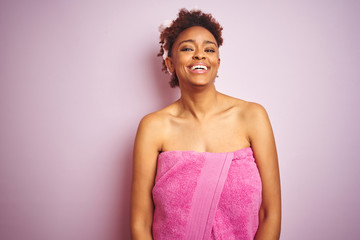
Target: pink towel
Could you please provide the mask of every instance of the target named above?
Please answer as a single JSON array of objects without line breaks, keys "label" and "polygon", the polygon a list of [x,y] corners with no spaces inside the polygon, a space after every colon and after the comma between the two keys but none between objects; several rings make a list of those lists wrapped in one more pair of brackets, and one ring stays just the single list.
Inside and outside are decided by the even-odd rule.
[{"label": "pink towel", "polygon": [[153,240],[161,240],[180,239],[189,240],[224,239],[228,240],[235,239],[253,239],[258,227],[258,213],[261,202],[261,179],[255,163],[251,148],[245,148],[229,153],[217,153],[186,151],[168,151],[159,153],[157,171],[153,193],[153,198],[155,206],[153,224]]}]

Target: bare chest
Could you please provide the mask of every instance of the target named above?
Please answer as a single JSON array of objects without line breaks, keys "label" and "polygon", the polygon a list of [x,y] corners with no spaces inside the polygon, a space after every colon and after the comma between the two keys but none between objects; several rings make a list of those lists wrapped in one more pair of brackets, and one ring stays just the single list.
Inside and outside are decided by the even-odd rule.
[{"label": "bare chest", "polygon": [[171,123],[165,134],[165,138],[163,144],[163,151],[174,150],[192,150],[202,152],[206,151],[211,152],[229,152],[250,146],[246,130],[246,125],[240,121],[236,121],[236,119],[226,118],[228,119],[214,119],[201,122],[187,120],[177,121]]}]

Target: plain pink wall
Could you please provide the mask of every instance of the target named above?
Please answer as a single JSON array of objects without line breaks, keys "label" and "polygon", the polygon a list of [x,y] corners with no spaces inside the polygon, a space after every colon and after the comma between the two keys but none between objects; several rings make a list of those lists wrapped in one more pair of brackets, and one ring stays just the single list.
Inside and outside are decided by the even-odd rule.
[{"label": "plain pink wall", "polygon": [[174,19],[180,7],[192,8],[196,6],[207,12],[211,12],[223,26],[224,46],[220,48],[222,63],[216,85],[220,92],[247,100],[258,102],[265,106],[271,118],[277,142],[282,182],[283,206],[282,239],[300,240],[307,239],[357,239],[360,234],[357,219],[359,212],[360,127],[360,69],[360,3],[356,1],[213,1],[215,2],[186,0],[178,1],[0,1],[0,104],[1,110],[0,145],[0,239],[9,240],[104,240],[129,239],[129,193],[130,189],[132,148],[137,125],[143,115],[167,105],[178,97],[178,90],[168,88],[168,76],[160,72],[161,62],[156,55],[159,49],[158,25],[165,19]]}]

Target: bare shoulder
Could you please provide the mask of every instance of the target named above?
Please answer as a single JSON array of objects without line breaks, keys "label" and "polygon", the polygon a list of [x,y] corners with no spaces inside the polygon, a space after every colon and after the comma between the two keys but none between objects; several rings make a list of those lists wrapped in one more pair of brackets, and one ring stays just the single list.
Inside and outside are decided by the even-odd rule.
[{"label": "bare shoulder", "polygon": [[242,116],[243,120],[245,123],[250,138],[251,140],[251,136],[257,133],[265,130],[264,128],[268,129],[271,128],[270,121],[266,110],[261,104],[253,102],[246,102],[242,110]]},{"label": "bare shoulder", "polygon": [[260,148],[257,146],[267,146],[269,142],[275,146],[273,142],[273,134],[271,125],[266,109],[260,104],[252,102],[248,102],[245,107],[243,117],[244,115],[244,120],[247,130],[248,135],[252,146],[254,150],[258,150]]},{"label": "bare shoulder", "polygon": [[144,116],[141,120],[139,124],[139,129],[143,130],[145,129],[149,131],[154,131],[158,130],[165,120],[163,114],[162,114],[158,112],[153,112]]},{"label": "bare shoulder", "polygon": [[164,136],[169,126],[169,121],[171,117],[171,112],[174,104],[172,104],[164,108],[155,112],[150,113],[144,116],[141,120],[139,124],[137,136],[142,139],[147,139],[149,144],[153,145],[159,152],[162,147]]},{"label": "bare shoulder", "polygon": [[164,108],[154,112],[148,114],[143,117],[140,122],[139,127],[145,128],[151,130],[157,131],[164,128],[167,124],[170,118],[174,103]]},{"label": "bare shoulder", "polygon": [[265,109],[261,104],[252,102],[247,102],[246,106],[244,109],[244,116],[246,116],[246,119],[251,121],[258,120],[266,120],[268,117],[267,113]]},{"label": "bare shoulder", "polygon": [[225,100],[230,108],[234,110],[238,115],[240,117],[244,120],[248,120],[250,121],[255,120],[266,119],[267,117],[267,113],[265,109],[261,104],[244,100],[229,96],[225,95],[223,95]]}]

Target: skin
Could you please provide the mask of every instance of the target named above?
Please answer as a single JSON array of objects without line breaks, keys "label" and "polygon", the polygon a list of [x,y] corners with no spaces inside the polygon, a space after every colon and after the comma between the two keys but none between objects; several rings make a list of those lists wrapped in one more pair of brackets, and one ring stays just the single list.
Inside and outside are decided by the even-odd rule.
[{"label": "skin", "polygon": [[[179,150],[192,150],[202,152],[230,152],[251,146],[262,181],[262,202],[259,214],[259,227],[254,240],[271,240],[279,239],[280,233],[281,211],[281,199],[279,170],[275,142],[271,125],[267,113],[261,105],[234,98],[223,94],[216,91],[214,83],[220,63],[219,53],[215,38],[209,31],[204,28],[196,26],[184,30],[178,37],[173,45],[172,56],[166,59],[166,65],[171,72],[176,73],[179,80],[181,95],[180,99],[165,108],[144,117],[140,122],[136,137],[134,149],[132,191],[131,196],[131,226],[132,238],[141,240],[152,239],[151,229],[154,209],[151,192],[154,185],[158,153],[162,151]],[[191,71],[188,67],[200,62],[208,66],[208,71],[201,73]]]}]

